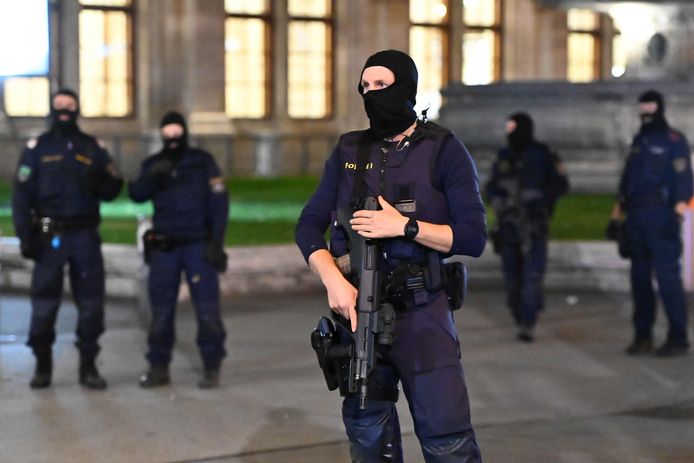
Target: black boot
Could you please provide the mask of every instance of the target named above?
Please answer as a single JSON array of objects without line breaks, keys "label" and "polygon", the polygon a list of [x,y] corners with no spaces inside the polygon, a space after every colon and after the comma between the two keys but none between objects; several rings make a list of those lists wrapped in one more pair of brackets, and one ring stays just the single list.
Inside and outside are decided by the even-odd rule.
[{"label": "black boot", "polygon": [[152,388],[166,385],[170,383],[170,381],[168,365],[151,365],[149,370],[139,378],[139,385],[143,388]]},{"label": "black boot", "polygon": [[209,389],[217,387],[219,383],[219,367],[214,368],[205,368],[202,376],[198,383],[198,387],[201,389]]},{"label": "black boot", "polygon": [[103,377],[99,373],[96,367],[94,359],[86,359],[82,358],[80,361],[79,374],[79,383],[89,389],[98,390],[106,389],[107,383]]},{"label": "black boot", "polygon": [[52,354],[51,350],[35,352],[36,360],[36,366],[35,373],[30,383],[30,388],[37,389],[47,388],[51,385],[52,369]]}]

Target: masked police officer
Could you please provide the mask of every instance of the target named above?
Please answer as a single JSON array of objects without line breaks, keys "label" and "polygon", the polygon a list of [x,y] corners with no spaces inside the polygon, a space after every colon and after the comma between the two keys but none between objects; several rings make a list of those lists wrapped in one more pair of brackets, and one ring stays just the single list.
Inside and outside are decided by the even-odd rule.
[{"label": "masked police officer", "polygon": [[686,301],[681,278],[680,259],[682,251],[680,236],[680,221],[687,209],[687,204],[693,193],[690,151],[686,138],[679,132],[671,128],[664,116],[665,106],[662,94],[650,89],[639,97],[639,111],[642,124],[640,129],[633,139],[631,149],[620,181],[618,199],[612,214],[612,221],[619,221],[626,214],[626,234],[631,263],[631,283],[634,307],[633,320],[635,331],[633,342],[626,348],[629,355],[647,354],[653,351],[653,327],[655,320],[655,293],[652,283],[652,275],[654,271],[669,326],[666,341],[655,351],[658,356],[668,357],[686,354],[689,348]]},{"label": "masked police officer", "polygon": [[533,134],[534,123],[526,113],[515,113],[505,121],[508,146],[500,150],[493,165],[491,177],[486,187],[486,194],[496,214],[498,224],[492,234],[495,251],[501,254],[507,297],[507,303],[519,328],[518,339],[525,342],[533,342],[533,331],[539,312],[544,306],[542,284],[546,265],[547,253],[548,225],[556,200],[568,191],[568,181],[558,156],[550,151],[547,146],[536,141]]},{"label": "masked police officer", "polygon": [[[326,287],[330,308],[337,314],[336,318],[354,331],[357,325],[355,309],[357,290],[340,271],[333,258],[347,254],[346,229],[335,225],[336,211],[350,203],[354,195],[377,197],[381,210],[357,210],[348,226],[365,238],[379,239],[382,244],[382,267],[386,273],[402,268],[425,268],[433,254],[435,261],[452,254],[481,255],[486,238],[485,210],[481,201],[475,164],[462,143],[449,131],[429,122],[419,121],[414,110],[418,76],[414,61],[404,52],[388,50],[371,55],[364,66],[358,86],[370,124],[369,130],[348,133],[342,136],[327,162],[319,185],[301,213],[296,230],[296,241],[309,265]],[[397,311],[394,343],[373,374],[373,381],[382,389],[395,389],[400,380],[414,419],[415,427],[426,462],[478,462],[480,455],[471,423],[468,396],[461,365],[459,343],[445,290],[421,288],[410,290],[402,289],[403,299],[394,302]],[[403,461],[396,405],[389,400],[369,400],[365,410],[361,410],[357,394],[345,396],[342,412],[354,462]],[[324,240],[324,233],[330,225],[330,252]]]},{"label": "masked police officer", "polygon": [[54,327],[63,289],[63,267],[68,263],[70,283],[78,311],[77,338],[76,345],[80,352],[79,383],[91,389],[103,389],[108,386],[96,368],[95,359],[100,349],[98,339],[104,330],[104,270],[98,226],[100,221],[99,202],[117,197],[123,183],[106,151],[97,140],[81,131],[78,126],[79,102],[77,95],[72,90],[64,89],[57,92],[52,98],[51,112],[52,124],[49,131],[30,141],[21,156],[14,184],[12,201],[14,224],[24,258],[35,260],[31,289],[32,313],[28,343],[37,358],[36,370],[30,384],[33,389],[50,387],[52,372],[52,345],[55,339]]},{"label": "masked police officer", "polygon": [[186,122],[180,113],[170,112],[161,119],[160,130],[163,143],[163,149],[144,161],[138,178],[129,184],[129,196],[136,202],[152,200],[154,208],[153,228],[144,235],[146,260],[149,265],[148,290],[152,313],[152,319],[148,339],[149,348],[146,357],[150,365],[149,371],[140,378],[140,384],[144,389],[169,384],[169,365],[175,337],[174,326],[176,305],[182,271],[184,270],[195,308],[198,326],[197,340],[204,366],[203,375],[198,384],[202,389],[218,386],[220,364],[226,353],[224,345],[226,334],[220,314],[218,272],[226,271],[227,259],[223,246],[229,211],[229,198],[218,166],[209,153],[189,146]]}]

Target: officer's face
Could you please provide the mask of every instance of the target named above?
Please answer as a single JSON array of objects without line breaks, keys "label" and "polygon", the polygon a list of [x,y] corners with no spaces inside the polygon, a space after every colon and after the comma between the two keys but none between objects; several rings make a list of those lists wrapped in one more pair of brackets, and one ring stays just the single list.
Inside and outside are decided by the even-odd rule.
[{"label": "officer's face", "polygon": [[362,74],[361,83],[364,94],[370,91],[380,90],[389,86],[395,82],[395,77],[393,72],[388,68],[381,66],[372,66],[365,69]]},{"label": "officer's face", "polygon": [[161,136],[164,140],[168,139],[177,138],[181,137],[184,133],[184,128],[179,124],[174,123],[165,125],[161,129]]},{"label": "officer's face", "polygon": [[510,119],[506,121],[505,129],[505,133],[508,135],[515,131],[517,127],[517,124],[515,120]]},{"label": "officer's face", "polygon": [[[57,111],[62,110],[72,111],[73,112],[77,110],[77,102],[71,95],[57,94],[53,99],[53,109]],[[62,113],[58,115],[58,119],[64,121],[68,121],[71,117],[67,114]]]},{"label": "officer's face", "polygon": [[639,104],[639,114],[646,114],[650,115],[655,113],[656,112],[658,108],[658,104],[655,102],[643,102]]}]

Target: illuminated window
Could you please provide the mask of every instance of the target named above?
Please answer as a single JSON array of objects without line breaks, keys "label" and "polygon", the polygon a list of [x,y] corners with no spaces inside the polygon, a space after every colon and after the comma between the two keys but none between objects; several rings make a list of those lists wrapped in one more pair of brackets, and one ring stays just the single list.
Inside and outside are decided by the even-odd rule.
[{"label": "illuminated window", "polygon": [[7,115],[12,116],[32,116],[36,117],[45,116],[49,113],[50,109],[49,80],[45,77],[13,77],[4,80],[4,102]]},{"label": "illuminated window", "polygon": [[290,117],[312,119],[325,118],[331,115],[332,73],[332,0],[288,0],[288,113]]},{"label": "illuminated window", "polygon": [[441,102],[440,89],[449,81],[449,72],[447,64],[449,37],[449,27],[448,4],[447,0],[410,0],[409,9],[411,26],[409,32],[409,51],[417,66],[419,73],[418,96],[417,112],[430,106],[428,116],[435,117]]},{"label": "illuminated window", "polygon": [[82,7],[79,16],[79,56],[81,113],[88,117],[123,117],[131,114],[133,110],[133,49],[132,16],[133,12],[131,0],[80,0]]},{"label": "illuminated window", "polygon": [[567,15],[568,37],[567,50],[568,56],[567,77],[570,82],[590,82],[600,77],[600,18],[598,14],[590,10],[580,9],[569,9]]},{"label": "illuminated window", "polygon": [[0,41],[4,45],[0,55],[0,91],[3,96],[4,111],[7,115],[21,117],[41,117],[47,115],[50,107],[49,98],[49,58],[50,52],[49,29],[49,18],[54,7],[44,0],[24,0],[20,2],[2,2]]},{"label": "illuminated window", "polygon": [[268,116],[270,105],[270,88],[271,62],[270,45],[271,41],[270,30],[270,13],[267,0],[224,0],[227,16],[225,27],[225,102],[226,114],[232,118],[245,118],[256,119]]},{"label": "illuminated window", "polygon": [[500,4],[499,0],[463,0],[463,8],[465,31],[463,35],[463,60],[462,79],[465,84],[474,85],[487,84],[499,80],[501,76],[501,39]]}]

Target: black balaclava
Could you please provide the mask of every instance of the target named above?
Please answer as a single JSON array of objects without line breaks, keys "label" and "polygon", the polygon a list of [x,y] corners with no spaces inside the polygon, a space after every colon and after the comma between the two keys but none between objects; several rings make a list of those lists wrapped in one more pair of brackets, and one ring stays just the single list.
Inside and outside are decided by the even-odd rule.
[{"label": "black balaclava", "polygon": [[[391,137],[403,132],[414,123],[417,117],[414,107],[416,102],[418,75],[416,65],[410,56],[403,52],[395,50],[384,50],[371,55],[367,60],[360,74],[358,89],[364,100],[365,110],[370,122],[370,134],[376,138],[382,138]],[[365,69],[373,66],[383,66],[392,71],[395,77],[394,84],[379,90],[372,90],[364,94],[361,82],[361,77]]]},{"label": "black balaclava", "polygon": [[[75,112],[67,109],[60,109],[56,110],[51,104],[51,130],[62,135],[70,135],[78,132],[77,120],[79,112],[79,98],[75,92],[70,89],[64,88],[57,91],[51,98],[51,103],[52,103],[56,96],[61,95],[65,95],[73,98],[77,104]],[[69,120],[61,120],[60,115],[67,115]]]},{"label": "black balaclava", "polygon": [[638,100],[639,103],[648,103],[653,102],[657,104],[657,108],[655,112],[651,114],[645,113],[640,113],[641,123],[642,121],[641,130],[645,132],[650,131],[667,130],[669,126],[664,116],[665,108],[664,99],[661,93],[654,90],[650,90],[642,93]]},{"label": "black balaclava", "polygon": [[508,144],[515,152],[519,153],[526,149],[529,144],[534,140],[533,135],[534,126],[532,118],[526,113],[518,112],[520,113],[515,113],[507,119],[516,122],[516,127],[512,132],[507,135]]},{"label": "black balaclava", "polygon": [[183,116],[179,113],[174,111],[170,111],[163,116],[160,123],[160,128],[170,124],[179,124],[183,129],[183,133],[180,137],[162,138],[162,141],[164,145],[164,151],[174,155],[180,155],[187,148],[188,142],[188,132],[186,122]]}]

